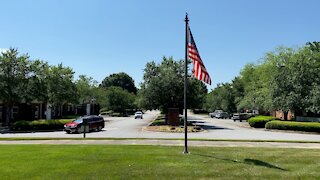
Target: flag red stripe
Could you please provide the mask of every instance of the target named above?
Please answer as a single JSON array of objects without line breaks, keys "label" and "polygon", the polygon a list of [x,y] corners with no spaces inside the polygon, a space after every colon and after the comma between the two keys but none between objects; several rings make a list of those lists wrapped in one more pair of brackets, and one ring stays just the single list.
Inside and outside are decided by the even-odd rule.
[{"label": "flag red stripe", "polygon": [[211,80],[210,76],[205,67],[205,66],[202,61],[199,53],[196,47],[196,45],[192,36],[192,34],[190,28],[189,29],[189,41],[187,46],[188,48],[188,56],[193,62],[193,73],[196,78],[206,83],[211,85]]}]

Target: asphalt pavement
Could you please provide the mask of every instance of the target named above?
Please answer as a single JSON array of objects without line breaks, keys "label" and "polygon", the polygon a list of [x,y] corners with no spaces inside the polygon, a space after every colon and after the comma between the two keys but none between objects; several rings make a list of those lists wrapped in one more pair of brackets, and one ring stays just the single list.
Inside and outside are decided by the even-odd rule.
[{"label": "asphalt pavement", "polygon": [[[277,141],[281,140],[286,141],[316,141],[320,142],[320,133],[309,133],[286,131],[272,131],[264,129],[257,129],[249,127],[247,122],[234,122],[229,119],[219,119],[211,118],[206,115],[196,115],[189,112],[187,120],[192,121],[202,127],[205,130],[202,132],[188,133],[188,139],[205,139],[228,140],[264,140]],[[147,111],[144,115],[144,119],[136,119],[132,116],[128,117],[105,117],[105,127],[102,131],[86,133],[86,137],[91,138],[148,138],[153,139],[157,138],[170,139],[184,139],[184,133],[154,132],[145,130],[145,127],[154,119],[159,115],[159,111]],[[30,137],[31,138],[82,138],[83,134],[68,134],[62,131],[57,131],[55,132],[42,132],[20,133],[7,133],[3,132],[0,134],[0,138]]]}]

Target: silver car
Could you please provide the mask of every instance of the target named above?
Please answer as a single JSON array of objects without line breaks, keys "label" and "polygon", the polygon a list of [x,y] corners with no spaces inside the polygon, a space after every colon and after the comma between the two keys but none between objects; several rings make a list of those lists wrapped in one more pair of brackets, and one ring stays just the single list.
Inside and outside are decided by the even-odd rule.
[{"label": "silver car", "polygon": [[137,119],[138,118],[143,119],[143,113],[140,111],[139,111],[135,113],[134,118]]},{"label": "silver car", "polygon": [[217,113],[215,114],[215,118],[221,119],[219,118],[224,119],[230,118],[229,117],[228,113],[224,112],[220,112],[222,113]]}]

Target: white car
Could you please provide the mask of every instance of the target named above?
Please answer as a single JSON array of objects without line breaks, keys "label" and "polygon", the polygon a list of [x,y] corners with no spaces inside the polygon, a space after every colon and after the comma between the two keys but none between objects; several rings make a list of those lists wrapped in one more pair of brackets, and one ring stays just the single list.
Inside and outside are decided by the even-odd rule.
[{"label": "white car", "polygon": [[138,118],[143,119],[143,113],[140,111],[139,111],[135,113],[134,118],[137,119]]}]

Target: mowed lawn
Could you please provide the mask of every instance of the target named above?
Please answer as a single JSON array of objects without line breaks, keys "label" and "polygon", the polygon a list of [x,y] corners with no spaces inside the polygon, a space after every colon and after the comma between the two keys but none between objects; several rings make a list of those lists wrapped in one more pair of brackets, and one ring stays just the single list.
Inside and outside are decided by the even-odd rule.
[{"label": "mowed lawn", "polygon": [[123,145],[0,145],[0,173],[1,179],[291,179],[320,179],[320,151],[316,149],[252,148],[195,147],[189,147],[190,154],[186,155],[183,154],[183,147],[157,146]]}]

